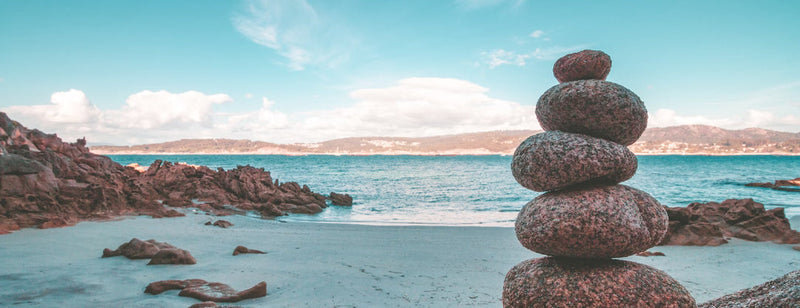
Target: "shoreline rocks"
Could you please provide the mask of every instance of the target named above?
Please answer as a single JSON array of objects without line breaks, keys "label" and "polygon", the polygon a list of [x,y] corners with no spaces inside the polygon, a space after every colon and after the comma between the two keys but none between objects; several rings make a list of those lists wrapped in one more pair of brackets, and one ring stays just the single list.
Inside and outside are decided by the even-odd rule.
[{"label": "shoreline rocks", "polygon": [[800,244],[800,233],[792,229],[788,220],[785,215],[783,208],[777,208],[765,210],[764,205],[751,199],[729,199],[720,203],[714,202],[702,203],[694,202],[685,207],[666,207],[669,218],[669,230],[659,245],[717,246],[727,243],[727,239],[734,237],[751,241],[770,241],[781,244]]},{"label": "shoreline rocks", "polygon": [[136,238],[132,238],[129,242],[121,244],[116,250],[105,248],[101,258],[115,257],[120,255],[132,260],[139,259],[151,259],[147,265],[170,264],[196,264],[196,260],[188,251],[178,248],[170,244],[163,242],[159,242],[153,239],[142,241]]},{"label": "shoreline rocks", "polygon": [[745,186],[754,187],[759,187],[768,188],[776,190],[785,191],[800,192],[800,177],[790,180],[777,180],[773,183],[768,182],[764,183],[751,183],[745,184]]},{"label": "shoreline rocks", "polygon": [[63,142],[56,134],[47,134],[35,129],[29,129],[0,112],[0,235],[24,228],[33,227],[48,228],[69,226],[84,220],[104,220],[123,215],[148,215],[156,218],[184,216],[184,214],[163,206],[184,207],[195,207],[218,215],[235,214],[245,211],[257,211],[265,217],[275,217],[291,213],[313,214],[321,212],[326,206],[326,196],[311,191],[309,187],[292,182],[281,183],[262,168],[239,166],[230,170],[212,170],[208,167],[166,162],[157,160],[143,172],[141,166],[123,166],[106,157],[92,153],[86,147],[86,139],[79,139],[73,143]]},{"label": "shoreline rocks", "polygon": [[705,308],[728,308],[751,307],[800,307],[800,271],[793,271],[777,279],[746,289],[703,303],[698,307]]}]

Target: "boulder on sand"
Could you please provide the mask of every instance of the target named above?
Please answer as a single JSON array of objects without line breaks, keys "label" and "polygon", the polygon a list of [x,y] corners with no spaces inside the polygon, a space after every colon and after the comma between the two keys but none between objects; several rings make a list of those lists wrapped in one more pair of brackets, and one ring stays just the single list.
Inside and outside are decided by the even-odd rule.
[{"label": "boulder on sand", "polygon": [[147,265],[160,265],[164,264],[183,265],[187,265],[196,264],[196,260],[188,251],[181,249],[162,249],[152,257],[150,261]]},{"label": "boulder on sand", "polygon": [[800,307],[800,271],[793,271],[777,279],[746,289],[704,303],[698,306],[701,308],[728,308],[751,307]]},{"label": "boulder on sand", "polygon": [[109,248],[104,249],[102,258],[118,256],[122,255],[130,259],[149,259],[156,255],[160,250],[167,249],[177,249],[176,247],[164,242],[159,242],[153,239],[142,241],[136,238],[133,238],[128,242],[121,245],[115,250],[107,249]]},{"label": "boulder on sand", "polygon": [[209,282],[199,279],[190,279],[188,280],[173,280],[159,281],[151,283],[145,288],[145,293],[156,295],[168,290],[181,289],[179,296],[190,297],[203,301],[220,302],[237,302],[243,300],[267,296],[267,284],[263,281],[248,289],[238,292],[229,286],[225,284],[217,282]]},{"label": "boulder on sand", "polygon": [[695,302],[689,292],[675,280],[661,271],[651,267],[633,262],[609,259],[576,259],[548,257],[524,261],[514,267],[507,273],[503,288],[503,307],[695,307]]},{"label": "boulder on sand", "polygon": [[239,245],[235,248],[233,252],[233,256],[235,256],[241,254],[265,254],[265,252],[258,250],[250,249],[244,246]]}]

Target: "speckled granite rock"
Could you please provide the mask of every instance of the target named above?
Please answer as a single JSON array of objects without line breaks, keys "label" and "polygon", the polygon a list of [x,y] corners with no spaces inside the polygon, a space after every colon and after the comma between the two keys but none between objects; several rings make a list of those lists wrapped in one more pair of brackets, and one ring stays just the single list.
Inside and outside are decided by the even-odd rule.
[{"label": "speckled granite rock", "polygon": [[605,80],[606,76],[609,74],[612,63],[610,56],[601,51],[595,50],[584,50],[579,52],[566,55],[558,59],[555,63],[553,69],[554,75],[559,82],[564,82],[591,79]]},{"label": "speckled granite rock", "polygon": [[751,288],[742,290],[732,294],[701,304],[700,307],[707,308],[728,308],[751,307],[800,307],[800,271],[793,271],[779,278]]},{"label": "speckled granite rock", "polygon": [[517,182],[529,189],[536,191],[546,191],[564,188],[571,185],[589,181],[597,183],[614,184],[630,179],[635,173],[638,165],[637,157],[626,147],[619,144],[602,139],[579,134],[556,131],[547,131],[530,137],[521,143],[515,152],[512,163],[512,173]]},{"label": "speckled granite rock", "polygon": [[644,104],[638,96],[631,91],[620,85],[610,82],[598,80],[581,80],[559,84],[549,89],[540,98],[536,107],[536,115],[542,128],[546,130],[556,130],[584,134],[608,140],[625,145],[633,144],[641,135],[646,128],[648,116]]},{"label": "speckled granite rock", "polygon": [[667,215],[663,206],[648,193],[623,185],[612,186],[581,186],[546,193],[529,202],[520,212],[516,221],[516,235],[523,246],[538,253],[554,256],[589,258],[609,258],[629,256],[648,249],[659,243],[667,229]]},{"label": "speckled granite rock", "polygon": [[694,300],[686,289],[668,275],[654,268],[633,262],[607,259],[572,259],[549,257],[524,261],[513,268],[506,275],[503,291],[503,307],[695,307]]}]

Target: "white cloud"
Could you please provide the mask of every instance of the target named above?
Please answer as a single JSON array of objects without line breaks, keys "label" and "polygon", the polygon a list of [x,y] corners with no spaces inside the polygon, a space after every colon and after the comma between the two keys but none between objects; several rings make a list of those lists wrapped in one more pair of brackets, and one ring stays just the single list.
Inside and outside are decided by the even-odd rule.
[{"label": "white cloud", "polygon": [[186,127],[194,125],[210,125],[212,105],[233,101],[231,97],[226,94],[207,95],[196,91],[189,91],[181,93],[172,93],[165,91],[154,92],[146,90],[131,95],[126,101],[126,105],[119,111],[109,111],[104,114],[104,122],[113,127],[150,129],[164,127]]},{"label": "white cloud", "polygon": [[231,114],[227,115],[227,123],[221,124],[216,127],[222,131],[228,131],[235,135],[240,135],[248,139],[254,139],[254,136],[265,138],[270,138],[269,133],[274,130],[288,128],[289,122],[287,115],[279,111],[273,110],[274,103],[265,97],[263,97],[261,106],[258,110],[250,112]]},{"label": "white cloud", "polygon": [[499,66],[506,65],[524,66],[528,64],[530,60],[553,60],[564,55],[578,51],[587,48],[583,45],[578,45],[567,47],[558,46],[543,48],[537,48],[530,52],[521,54],[513,51],[509,51],[502,49],[498,49],[488,52],[482,52],[483,61],[482,62],[491,68],[495,68]]},{"label": "white cloud", "polygon": [[56,92],[51,95],[50,104],[44,105],[22,106],[12,106],[7,108],[8,111],[14,113],[26,118],[40,118],[45,122],[51,124],[82,124],[89,123],[98,119],[100,112],[89,100],[87,96],[81,90],[71,89],[63,92]]},{"label": "white cloud", "polygon": [[464,80],[441,78],[409,78],[398,81],[395,85],[384,88],[354,90],[349,95],[357,102],[350,107],[312,113],[303,121],[301,130],[312,131],[324,138],[330,138],[346,136],[421,136],[492,130],[523,129],[538,129],[538,123],[535,119],[533,106],[523,106],[518,103],[492,98],[487,95],[488,89]]},{"label": "white cloud", "polygon": [[334,67],[343,62],[348,60],[357,40],[350,36],[344,27],[343,22],[330,20],[325,16],[320,15],[306,0],[248,0],[246,4],[246,9],[235,14],[232,20],[234,27],[242,34],[255,43],[265,46],[274,50],[288,61],[287,66],[293,70],[302,70],[310,66]]},{"label": "white cloud", "polygon": [[530,37],[535,38],[542,38],[543,34],[544,36],[544,31],[540,30],[534,30],[530,35]]}]

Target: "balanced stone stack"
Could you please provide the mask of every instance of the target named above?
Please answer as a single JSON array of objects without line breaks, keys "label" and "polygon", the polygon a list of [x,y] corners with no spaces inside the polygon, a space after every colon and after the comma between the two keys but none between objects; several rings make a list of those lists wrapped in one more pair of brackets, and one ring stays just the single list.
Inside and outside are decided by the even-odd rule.
[{"label": "balanced stone stack", "polygon": [[630,179],[638,167],[637,158],[626,146],[635,142],[646,129],[647,110],[638,96],[623,86],[604,80],[611,68],[611,58],[601,51],[585,50],[561,58],[555,63],[554,74],[560,83],[546,91],[537,102],[536,114],[544,132],[530,137],[518,146],[512,164],[513,177],[524,187],[545,193],[526,204],[517,217],[515,229],[517,237],[524,247],[550,257],[527,260],[513,267],[506,275],[503,292],[503,304],[507,307],[692,307],[696,304],[688,291],[670,276],[652,267],[632,262],[612,259],[644,251],[658,244],[667,230],[668,218],[664,207],[648,193],[618,183]]}]

